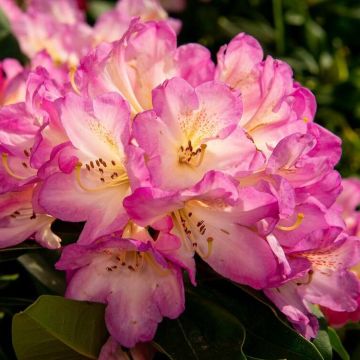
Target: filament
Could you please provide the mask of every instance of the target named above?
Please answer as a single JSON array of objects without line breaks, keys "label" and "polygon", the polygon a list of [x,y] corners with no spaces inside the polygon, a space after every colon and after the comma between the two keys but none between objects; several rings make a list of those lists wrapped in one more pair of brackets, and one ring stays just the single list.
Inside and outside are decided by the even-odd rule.
[{"label": "filament", "polygon": [[283,231],[290,231],[295,230],[301,225],[304,218],[304,214],[302,213],[298,213],[297,216],[297,218],[294,224],[290,226],[285,226],[277,225],[276,228]]},{"label": "filament", "polygon": [[207,238],[207,243],[208,247],[207,252],[206,254],[202,253],[202,251],[198,247],[196,250],[200,257],[204,259],[205,259],[209,258],[212,252],[213,247],[213,243],[214,239],[212,237],[208,237],[210,238]]},{"label": "filament", "polygon": [[70,66],[69,73],[69,77],[71,85],[74,91],[79,95],[81,95],[80,91],[75,81],[75,75],[77,68],[74,66]]},{"label": "filament", "polygon": [[8,161],[8,154],[6,153],[2,153],[2,163],[7,173],[14,178],[19,180],[23,180],[27,179],[27,177],[21,176],[14,173],[9,166]]},{"label": "filament", "polygon": [[100,191],[107,189],[111,187],[116,187],[128,183],[128,177],[126,173],[125,173],[120,176],[116,178],[116,181],[113,181],[109,184],[108,185],[91,188],[90,188],[83,184],[81,180],[81,172],[82,164],[80,163],[76,165],[75,172],[76,180],[79,186],[85,191],[91,192]]}]

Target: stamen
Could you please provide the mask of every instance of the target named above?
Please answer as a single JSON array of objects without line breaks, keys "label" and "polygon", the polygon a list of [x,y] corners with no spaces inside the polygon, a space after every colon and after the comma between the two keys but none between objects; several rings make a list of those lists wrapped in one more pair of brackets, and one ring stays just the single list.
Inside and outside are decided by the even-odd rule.
[{"label": "stamen", "polygon": [[81,93],[79,89],[76,84],[75,79],[75,75],[77,68],[75,66],[71,66],[69,72],[69,77],[71,85],[74,91],[79,95],[81,95]]},{"label": "stamen", "polygon": [[200,166],[203,161],[205,153],[205,151],[207,147],[207,145],[206,144],[202,144],[200,148],[201,149],[200,154],[200,158],[198,163],[197,166]]},{"label": "stamen", "polygon": [[200,256],[201,258],[206,259],[210,256],[212,252],[213,244],[214,239],[212,237],[208,237],[210,238],[207,238],[207,243],[208,247],[207,252],[206,254],[202,253],[202,252],[199,247],[197,247],[196,251]]},{"label": "stamen", "polygon": [[188,165],[189,166],[194,168],[199,166],[202,164],[207,146],[206,144],[202,144],[194,151],[191,141],[189,139],[188,144],[188,145],[184,150],[184,146],[180,146],[179,153],[179,163]]},{"label": "stamen", "polygon": [[313,276],[314,271],[312,270],[311,269],[308,273],[308,280],[307,278],[306,282],[297,282],[296,285],[298,286],[305,285],[309,285],[311,283]]},{"label": "stamen", "polygon": [[193,251],[193,243],[189,237],[186,233],[183,225],[183,221],[179,212],[180,211],[174,211],[173,214],[177,223],[178,223],[178,227],[180,231],[182,237],[184,241],[183,242],[186,250],[189,251]]},{"label": "stamen", "polygon": [[[94,187],[95,188],[90,188],[83,184],[81,180],[81,173],[82,163],[78,163],[75,168],[75,172],[76,180],[79,186],[85,191],[92,192],[97,191],[101,191],[107,189],[111,187],[116,187],[122,185],[127,184],[129,180],[127,174],[125,173],[120,176],[120,177],[116,178],[116,181],[113,181],[104,186]],[[101,176],[100,181],[105,184],[105,179]]]},{"label": "stamen", "polygon": [[290,231],[295,230],[301,225],[304,218],[304,214],[302,213],[298,213],[297,216],[297,218],[294,224],[290,226],[285,226],[277,225],[276,228],[283,231]]},{"label": "stamen", "polygon": [[169,274],[170,272],[170,270],[162,266],[153,259],[153,256],[147,253],[144,253],[144,257],[146,257],[146,259],[149,265],[161,276],[165,276]]},{"label": "stamen", "polygon": [[7,173],[14,178],[19,180],[23,180],[27,179],[27,177],[21,176],[14,173],[10,168],[8,162],[8,154],[6,153],[2,153],[2,163]]}]

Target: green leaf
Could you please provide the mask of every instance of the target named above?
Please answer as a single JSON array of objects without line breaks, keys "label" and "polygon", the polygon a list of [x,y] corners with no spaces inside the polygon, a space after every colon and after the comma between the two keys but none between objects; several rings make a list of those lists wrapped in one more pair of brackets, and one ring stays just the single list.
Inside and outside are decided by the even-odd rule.
[{"label": "green leaf", "polygon": [[90,16],[94,19],[98,18],[99,16],[105,12],[113,9],[114,6],[115,5],[103,0],[94,0],[90,2],[88,2],[88,12]]},{"label": "green leaf", "polygon": [[8,20],[5,14],[0,9],[0,49],[1,47],[0,59],[11,57],[16,58],[22,61],[25,61],[25,57],[21,52],[19,45],[16,39],[12,34],[10,25]]},{"label": "green leaf", "polygon": [[223,359],[221,360],[233,359],[246,360],[242,348],[245,338],[245,331],[240,321],[224,308],[205,298],[198,296],[193,290],[187,294],[186,301],[186,309],[184,314],[177,320],[165,320],[159,327],[155,341],[155,347],[166,355],[172,360],[193,359],[199,360],[204,359]]},{"label": "green leaf", "polygon": [[46,295],[41,297],[23,312],[16,314],[13,319],[12,332],[13,344],[18,360],[58,360],[62,359],[75,360],[96,359],[100,350],[108,335],[106,329],[104,321],[104,305],[100,304],[71,300],[56,296],[50,296]]},{"label": "green leaf", "polygon": [[56,294],[64,294],[66,286],[64,272],[57,271],[54,267],[54,263],[58,257],[56,253],[52,250],[43,255],[38,253],[32,254],[26,254],[19,257],[18,260],[25,268],[25,269],[39,281],[48,289],[52,291]]},{"label": "green leaf", "polygon": [[329,337],[328,332],[328,327],[327,322],[319,306],[313,305],[311,307],[311,312],[318,318],[320,330],[319,328],[318,336],[313,340],[313,343],[317,348],[325,360],[332,360],[333,357],[332,348]]},{"label": "green leaf", "polygon": [[35,242],[31,241],[27,241],[20,244],[10,248],[6,248],[0,249],[0,263],[2,262],[15,260],[21,255],[25,253],[38,250],[42,250],[43,248],[36,244]]},{"label": "green leaf", "polygon": [[265,299],[261,293],[248,289],[245,291],[237,286],[228,282],[223,281],[212,281],[210,285],[204,291],[203,295],[225,308],[243,324],[246,332],[246,339],[244,347],[244,351],[247,356],[258,358],[268,358],[270,353],[273,358],[282,359],[284,358],[294,360],[325,360],[313,343],[308,341],[289,326],[287,323]]},{"label": "green leaf", "polygon": [[315,345],[325,360],[332,360],[333,357],[332,352],[332,347],[329,336],[327,330],[320,329],[317,338],[313,340],[314,345]]},{"label": "green leaf", "polygon": [[328,328],[328,334],[330,341],[332,347],[341,358],[343,360],[350,360],[350,357],[343,345],[337,333],[333,328],[329,327]]}]

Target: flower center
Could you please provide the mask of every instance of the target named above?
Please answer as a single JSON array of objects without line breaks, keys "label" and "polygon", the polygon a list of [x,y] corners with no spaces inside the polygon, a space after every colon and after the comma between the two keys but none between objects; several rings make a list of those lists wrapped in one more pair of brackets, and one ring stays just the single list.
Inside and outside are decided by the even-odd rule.
[{"label": "flower center", "polygon": [[202,144],[198,147],[195,150],[192,145],[191,140],[189,140],[187,145],[186,147],[182,146],[180,148],[178,152],[179,163],[181,164],[185,164],[193,168],[198,167],[200,166],[203,161],[205,153],[206,148],[206,144]]}]

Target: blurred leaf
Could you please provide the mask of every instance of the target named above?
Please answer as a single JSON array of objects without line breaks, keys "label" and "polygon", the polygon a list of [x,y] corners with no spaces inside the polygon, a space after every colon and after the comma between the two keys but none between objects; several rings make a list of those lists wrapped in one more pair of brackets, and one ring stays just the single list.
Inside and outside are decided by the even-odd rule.
[{"label": "blurred leaf", "polygon": [[0,249],[0,262],[16,260],[18,257],[25,253],[44,249],[38,245],[33,241],[27,241],[13,247]]},{"label": "blurred leaf", "polygon": [[285,13],[285,21],[290,25],[299,26],[303,25],[305,21],[305,17],[301,14],[295,12],[289,11]]},{"label": "blurred leaf", "polygon": [[5,275],[0,275],[0,281],[6,281],[4,282],[14,281],[18,279],[19,278],[19,274],[7,274]]},{"label": "blurred leaf", "polygon": [[319,72],[319,66],[316,60],[312,54],[304,48],[302,48],[298,47],[295,51],[295,56],[301,60],[304,64],[306,70],[313,74],[318,74]]},{"label": "blurred leaf", "polygon": [[328,328],[328,334],[331,344],[332,347],[340,357],[343,360],[350,360],[349,354],[348,354],[341,341],[337,333],[333,328],[329,327]]},{"label": "blurred leaf", "polygon": [[38,300],[23,312],[19,313],[14,316],[12,329],[13,343],[18,360],[59,360],[63,359],[74,360],[96,359],[100,350],[108,335],[106,329],[104,321],[104,305],[100,304],[70,300],[61,297],[53,296],[41,296]]},{"label": "blurred leaf", "polygon": [[6,16],[2,10],[0,10],[0,32],[1,34],[6,33],[10,33],[11,31],[9,22]]},{"label": "blurred leaf", "polygon": [[0,56],[0,60],[6,58],[10,57],[15,58],[22,61],[25,61],[25,57],[22,53],[20,49],[19,45],[16,39],[12,34],[9,22],[5,14],[0,9],[0,45],[1,51]]},{"label": "blurred leaf", "polygon": [[332,347],[327,330],[324,330],[320,329],[317,338],[313,340],[314,345],[315,345],[325,360],[330,360],[333,358],[332,353]]},{"label": "blurred leaf", "polygon": [[232,37],[239,33],[243,31],[255,37],[263,43],[270,43],[274,41],[275,35],[274,29],[265,21],[260,21],[250,20],[245,18],[239,17],[235,17],[231,19],[224,17],[219,17],[218,24],[228,35]]},{"label": "blurred leaf", "polygon": [[107,11],[111,10],[114,6],[114,4],[112,4],[106,1],[102,0],[91,0],[93,1],[88,1],[88,12],[90,16],[94,19],[98,18],[100,15]]},{"label": "blurred leaf", "polygon": [[1,296],[0,299],[0,307],[22,307],[29,306],[32,302],[32,300],[24,298],[9,297],[5,297]]},{"label": "blurred leaf", "polygon": [[189,359],[241,359],[246,360],[242,348],[245,338],[245,332],[240,321],[225,309],[217,304],[202,297],[191,291],[187,293],[186,302],[186,309],[183,315],[177,320],[164,320],[158,330],[155,341],[173,360]]},{"label": "blurred leaf", "polygon": [[65,279],[64,272],[57,271],[54,267],[54,261],[49,261],[49,257],[53,254],[47,254],[46,258],[40,254],[26,254],[19,257],[18,260],[25,268],[25,269],[45,286],[52,291],[57,294],[64,294],[66,287],[66,283]]},{"label": "blurred leaf", "polygon": [[322,27],[316,22],[309,18],[306,22],[305,25],[305,38],[308,46],[310,50],[313,54],[315,54],[320,50],[322,49],[325,44],[326,34],[326,33]]}]

